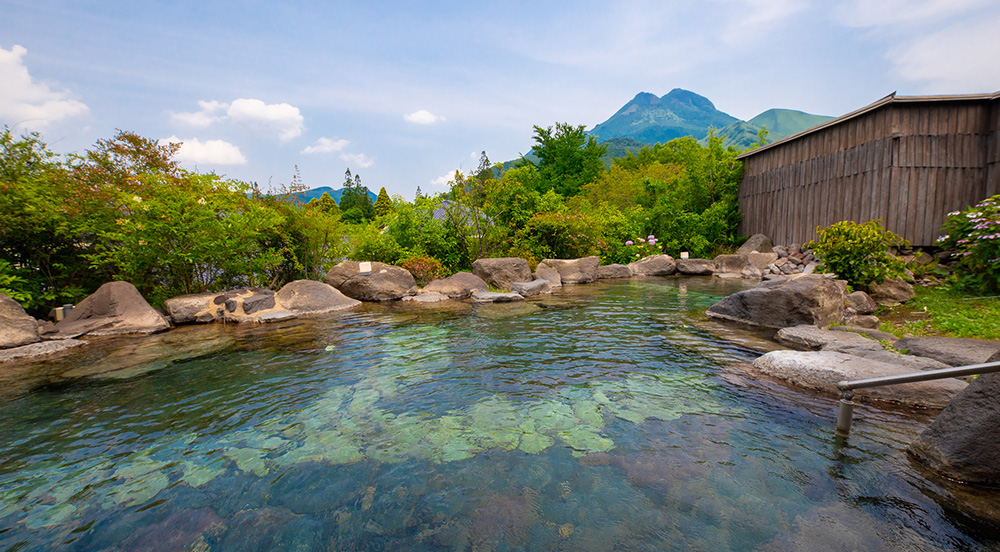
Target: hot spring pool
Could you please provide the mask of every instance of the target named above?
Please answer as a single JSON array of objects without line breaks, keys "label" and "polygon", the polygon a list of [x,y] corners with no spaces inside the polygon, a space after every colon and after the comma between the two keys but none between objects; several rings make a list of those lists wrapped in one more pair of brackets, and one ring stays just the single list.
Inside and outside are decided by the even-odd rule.
[{"label": "hot spring pool", "polygon": [[741,345],[754,337],[705,322],[704,308],[746,284],[703,278],[670,278],[585,285],[527,304],[436,309],[371,306],[356,312],[258,327],[191,326],[149,338],[106,340],[59,361],[0,368],[0,550],[706,550],[1000,550],[997,522],[969,513],[969,501],[997,505],[1000,493],[963,491],[928,476],[902,452],[930,418],[860,406],[849,443],[834,442],[835,400],[746,377],[737,366],[758,354]]}]

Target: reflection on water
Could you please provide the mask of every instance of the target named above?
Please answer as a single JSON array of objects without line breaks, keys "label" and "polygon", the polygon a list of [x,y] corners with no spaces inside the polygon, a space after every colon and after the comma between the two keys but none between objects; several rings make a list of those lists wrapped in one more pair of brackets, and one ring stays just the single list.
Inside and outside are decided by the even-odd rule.
[{"label": "reflection on water", "polygon": [[988,550],[997,547],[995,524],[963,509],[972,500],[994,504],[998,495],[974,491],[958,502],[956,490],[940,486],[910,463],[901,451],[928,419],[862,406],[851,442],[837,446],[832,437],[833,400],[746,378],[727,367],[752,360],[758,338],[707,325],[702,312],[720,296],[744,284],[694,278],[619,282],[574,288],[525,305],[487,305],[458,309],[370,305],[360,312],[258,327],[192,326],[147,339],[106,341],[60,360],[21,366],[5,375],[0,431],[0,550],[436,550],[825,550]]}]

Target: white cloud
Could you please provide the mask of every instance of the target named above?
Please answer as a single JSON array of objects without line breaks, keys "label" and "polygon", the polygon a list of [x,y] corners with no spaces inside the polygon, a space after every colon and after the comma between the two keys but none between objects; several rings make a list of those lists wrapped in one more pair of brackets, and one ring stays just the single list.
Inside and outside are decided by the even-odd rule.
[{"label": "white cloud", "polygon": [[335,141],[329,138],[322,137],[317,140],[316,144],[304,148],[300,153],[303,154],[307,154],[328,153],[339,152],[350,143],[348,140],[342,139]]},{"label": "white cloud", "polygon": [[417,124],[426,125],[432,124],[439,121],[444,121],[446,117],[435,115],[426,110],[419,110],[417,111],[403,116],[406,121]]},{"label": "white cloud", "polygon": [[84,114],[90,111],[88,106],[81,102],[70,98],[70,93],[66,91],[54,91],[44,83],[36,82],[29,73],[22,59],[28,50],[19,45],[14,45],[10,50],[0,49],[0,96],[0,118],[4,123],[37,129],[41,129],[49,124],[65,118]]},{"label": "white cloud", "polygon": [[285,141],[301,136],[304,126],[304,118],[298,108],[286,103],[268,104],[258,99],[239,98],[230,103],[214,101],[198,101],[200,110],[196,112],[180,113],[171,113],[171,118],[174,122],[197,128],[206,128],[215,123],[226,120],[262,133],[276,134],[280,140]]},{"label": "white cloud", "polygon": [[927,89],[936,93],[977,92],[991,92],[1000,88],[1000,65],[989,52],[1000,52],[1000,14],[987,18],[982,18],[974,25],[965,24],[950,26],[939,31],[927,34],[912,43],[889,52],[887,58],[896,63],[896,71],[903,79],[927,83]]},{"label": "white cloud", "polygon": [[182,142],[182,144],[175,157],[178,161],[183,162],[199,163],[217,165],[242,165],[247,163],[247,159],[236,145],[220,140],[210,140],[203,142],[196,138],[182,140],[175,135],[158,141],[162,144]]},{"label": "white cloud", "polygon": [[375,161],[362,153],[354,154],[342,153],[340,157],[344,161],[351,165],[357,166],[361,168],[369,168],[375,165]]},{"label": "white cloud", "polygon": [[299,109],[286,103],[274,104],[266,104],[262,101],[257,99],[236,99],[227,109],[228,116],[236,123],[265,130],[277,132],[280,140],[288,140],[300,136],[304,128],[304,119]]},{"label": "white cloud", "polygon": [[455,174],[460,171],[456,169],[445,174],[441,176],[431,180],[430,183],[434,186],[442,188],[450,188],[450,184],[455,181]]}]

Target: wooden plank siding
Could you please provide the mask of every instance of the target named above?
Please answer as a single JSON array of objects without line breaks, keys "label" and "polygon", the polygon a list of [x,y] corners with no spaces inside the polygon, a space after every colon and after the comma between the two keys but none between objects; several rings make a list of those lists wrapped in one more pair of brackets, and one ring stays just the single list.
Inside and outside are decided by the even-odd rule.
[{"label": "wooden plank siding", "polygon": [[1000,191],[1000,93],[988,95],[897,98],[893,95],[862,109],[795,136],[741,155],[745,172],[739,188],[739,203],[742,215],[740,234],[766,233],[777,244],[803,243],[816,237],[815,227],[824,227],[843,220],[864,221],[881,219],[886,227],[918,246],[932,246],[949,212],[962,209]]}]

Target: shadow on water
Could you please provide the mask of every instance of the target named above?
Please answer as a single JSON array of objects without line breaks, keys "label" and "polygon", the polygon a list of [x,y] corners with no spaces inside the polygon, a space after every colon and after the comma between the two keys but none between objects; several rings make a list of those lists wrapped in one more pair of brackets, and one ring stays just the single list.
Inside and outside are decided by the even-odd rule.
[{"label": "shadow on water", "polygon": [[968,490],[925,473],[902,452],[930,417],[865,405],[858,408],[855,431],[847,442],[834,441],[835,398],[802,392],[740,369],[773,344],[763,335],[715,326],[703,317],[709,304],[747,284],[706,278],[649,278],[571,288],[519,305],[366,305],[358,311],[267,326],[198,326],[140,339],[103,340],[60,359],[17,366],[0,377],[0,550],[667,550],[991,550],[999,545],[996,536],[996,492]]}]

